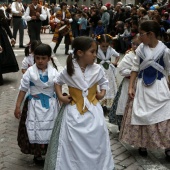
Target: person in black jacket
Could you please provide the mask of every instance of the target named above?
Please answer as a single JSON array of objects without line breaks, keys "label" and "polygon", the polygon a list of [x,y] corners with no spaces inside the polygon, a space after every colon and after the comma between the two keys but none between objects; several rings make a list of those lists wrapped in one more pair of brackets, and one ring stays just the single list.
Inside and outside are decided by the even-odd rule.
[{"label": "person in black jacket", "polygon": [[[2,74],[7,73],[13,72],[17,72],[19,69],[18,64],[16,60],[15,55],[11,46],[11,44],[15,44],[15,39],[13,37],[10,29],[6,17],[5,19],[4,11],[2,10],[0,10],[0,85],[3,85],[3,78]],[[8,35],[11,40],[11,43],[9,42]]]}]

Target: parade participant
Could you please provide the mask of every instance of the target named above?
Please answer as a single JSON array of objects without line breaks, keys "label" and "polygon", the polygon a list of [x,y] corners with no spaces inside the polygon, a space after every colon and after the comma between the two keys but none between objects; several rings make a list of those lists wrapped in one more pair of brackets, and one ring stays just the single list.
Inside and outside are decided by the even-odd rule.
[{"label": "parade participant", "polygon": [[5,18],[4,11],[2,10],[0,10],[0,43],[1,47],[0,60],[0,85],[3,85],[3,78],[2,74],[13,72],[17,72],[19,69],[17,61],[15,57],[15,55],[12,48],[8,38],[8,35],[11,40],[11,43],[14,44],[15,44],[15,40],[12,35],[11,31],[9,27],[7,19]]},{"label": "parade participant", "polygon": [[30,37],[30,41],[32,42],[34,40],[39,40],[41,41],[40,35],[42,23],[43,20],[46,20],[47,16],[45,11],[42,6],[38,4],[38,0],[32,0],[32,4],[27,7],[24,17],[28,24],[28,30]]},{"label": "parade participant", "polygon": [[[97,101],[103,98],[108,87],[108,82],[105,76],[104,72],[99,65],[94,63],[96,58],[97,47],[96,42],[91,38],[82,36],[74,38],[72,45],[73,52],[68,56],[67,61],[67,66],[60,74],[55,80],[55,84],[58,97],[61,102],[65,103],[65,105],[60,111],[57,118],[56,123],[54,127],[46,157],[45,165],[43,170],[49,170],[54,169],[59,170],[73,170],[77,169],[82,170],[103,169],[112,170],[114,169],[114,165],[111,152],[109,136],[106,124],[103,116],[103,112],[100,103]],[[69,88],[69,96],[63,96],[62,93],[61,88],[63,84],[67,84]],[[97,92],[97,85],[99,85],[101,92]]]},{"label": "parade participant", "polygon": [[[139,153],[143,156],[147,156],[147,149],[156,149],[160,148],[164,149],[167,148],[165,152],[166,156],[170,159],[170,150],[168,150],[170,147],[169,126],[170,128],[170,113],[169,115],[170,107],[170,93],[168,85],[166,78],[167,74],[170,82],[170,50],[160,41],[157,38],[160,32],[160,28],[159,24],[155,21],[143,21],[139,27],[140,38],[142,42],[139,46],[136,51],[136,56],[133,61],[133,63],[128,92],[130,97],[135,99],[129,105],[126,110],[124,114],[124,118],[121,126],[120,137],[121,141],[129,144],[139,148]],[[134,85],[136,78],[138,78],[137,81],[136,90],[135,92]]]},{"label": "parade participant", "polygon": [[[114,98],[117,92],[117,87],[115,71],[115,67],[116,67],[119,60],[119,53],[114,50],[110,45],[112,38],[110,35],[106,34],[102,34],[102,35],[97,36],[96,40],[100,43],[99,44],[97,56],[97,63],[100,64],[101,64],[102,68],[104,71],[109,82],[109,89],[106,93],[106,94],[102,100],[101,99],[101,104],[104,110],[104,113],[107,114],[108,109],[110,109],[113,103]],[[111,62],[111,58],[114,57],[115,57],[115,61],[113,62]]]},{"label": "parade participant", "polygon": [[50,9],[48,7],[48,3],[45,3],[43,7],[43,8],[45,11],[47,16],[46,20],[42,21],[41,33],[46,33],[46,30],[49,26],[51,13],[50,15]]},{"label": "parade participant", "polygon": [[[70,13],[67,9],[67,4],[65,2],[61,2],[60,4],[60,8],[62,8],[56,12],[55,17],[56,15],[55,22],[57,23],[54,34],[52,41],[56,43],[55,48],[54,46],[53,52],[56,53],[57,49],[60,44],[62,40],[63,36],[65,36],[65,42],[64,40],[65,46],[65,54],[68,55],[69,46],[71,43],[72,37],[73,37],[71,29],[71,24],[70,24],[73,20]],[[64,26],[66,26],[66,31],[64,32],[59,32],[59,29]]]},{"label": "parade participant", "polygon": [[119,88],[113,102],[113,104],[109,113],[109,122],[112,123],[117,124],[120,131],[120,129],[122,120],[126,105],[128,98],[128,89],[130,77],[132,64],[133,64],[133,60],[136,54],[135,55],[135,51],[139,44],[141,43],[139,35],[135,35],[137,36],[133,37],[131,44],[132,47],[131,50],[127,51],[127,52],[121,61],[118,65],[117,67],[119,71],[120,75],[124,77],[121,83],[120,84]]},{"label": "parade participant", "polygon": [[[23,44],[24,33],[23,20],[22,16],[24,15],[25,10],[21,1],[22,0],[14,0],[16,1],[12,3],[11,7],[13,22],[13,36],[15,40],[16,40],[18,29],[19,31],[19,48],[25,48]],[[16,45],[12,45],[13,47]]]},{"label": "parade participant", "polygon": [[[37,164],[43,164],[44,162],[42,155],[45,155],[50,138],[54,123],[56,117],[58,113],[58,103],[54,95],[54,83],[53,79],[58,76],[58,73],[49,63],[51,56],[51,47],[45,44],[41,44],[35,48],[34,54],[35,64],[29,68],[24,74],[21,81],[20,89],[16,104],[16,107],[14,113],[15,117],[19,119],[20,117],[24,119],[24,116],[21,116],[21,112],[20,108],[23,100],[27,91],[29,90],[30,94],[28,102],[28,106],[25,106],[26,110],[23,109],[22,114],[26,115],[26,120],[25,124],[27,129],[23,129],[23,140],[20,146],[22,152],[26,154],[30,154],[34,155],[34,162]],[[25,120],[21,120],[22,123]],[[22,137],[21,135],[20,133],[20,137]]]},{"label": "parade participant", "polygon": [[40,44],[41,44],[41,42],[37,40],[34,40],[31,44],[31,45],[26,47],[25,50],[25,56],[22,62],[22,66],[21,67],[23,75],[29,67],[33,65],[34,65],[34,51],[36,47]]}]

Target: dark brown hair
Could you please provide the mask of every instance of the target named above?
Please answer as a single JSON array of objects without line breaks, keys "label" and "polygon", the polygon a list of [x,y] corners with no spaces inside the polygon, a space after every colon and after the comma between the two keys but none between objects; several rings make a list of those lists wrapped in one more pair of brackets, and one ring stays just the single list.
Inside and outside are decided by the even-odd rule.
[{"label": "dark brown hair", "polygon": [[139,25],[139,30],[142,30],[146,32],[153,32],[157,38],[160,34],[160,24],[159,26],[158,22],[151,20],[146,21],[142,22],[140,26]]},{"label": "dark brown hair", "polygon": [[54,69],[55,67],[57,71],[57,67],[52,57],[51,57],[52,51],[51,47],[47,44],[44,44],[42,43],[40,44],[36,47],[34,51],[34,55],[40,55],[45,56],[46,55],[51,58],[51,59]]}]

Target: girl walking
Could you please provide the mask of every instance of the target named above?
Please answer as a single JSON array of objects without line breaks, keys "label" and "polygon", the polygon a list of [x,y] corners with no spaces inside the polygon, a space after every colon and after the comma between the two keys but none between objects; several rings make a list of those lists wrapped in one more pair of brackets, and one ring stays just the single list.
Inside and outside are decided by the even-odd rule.
[{"label": "girl walking", "polygon": [[58,72],[48,63],[51,58],[51,47],[45,44],[41,44],[34,50],[34,56],[35,64],[28,69],[23,76],[21,82],[19,94],[17,99],[16,106],[14,113],[15,117],[19,119],[21,117],[21,112],[20,108],[23,100],[27,91],[30,90],[30,95],[28,101],[27,111],[23,109],[22,114],[27,114],[26,119],[26,128],[25,137],[22,138],[23,140],[20,146],[22,152],[26,154],[30,154],[34,155],[34,162],[37,164],[43,164],[44,162],[42,155],[45,155],[50,138],[54,123],[55,119],[57,115],[59,106],[55,97],[54,96],[54,83],[53,79],[58,76]]},{"label": "girl walking", "polygon": [[120,129],[122,120],[126,105],[128,98],[128,89],[131,72],[131,68],[133,64],[133,60],[135,57],[136,56],[135,51],[136,49],[139,45],[141,43],[139,35],[135,35],[137,36],[133,37],[131,44],[132,47],[130,51],[128,51],[121,61],[117,66],[119,71],[120,75],[124,77],[120,85],[116,95],[114,99],[114,100],[113,104],[109,113],[109,122],[117,124],[120,131]]},{"label": "girl walking", "polygon": [[[128,93],[131,98],[134,99],[129,105],[125,113],[120,134],[120,139],[121,141],[137,147],[139,148],[139,153],[143,156],[147,156],[147,148],[152,149],[157,149],[159,148],[166,149],[165,153],[167,157],[170,157],[170,152],[167,148],[170,148],[170,139],[169,135],[170,123],[170,113],[169,115],[170,107],[170,93],[168,85],[166,78],[167,73],[169,81],[170,79],[170,51],[162,42],[157,39],[157,36],[159,36],[160,28],[159,24],[154,21],[146,21],[141,24],[139,28],[140,38],[142,42],[139,46],[136,51],[136,56],[133,61],[133,63],[130,81]],[[136,78],[138,78],[135,93],[134,85]]]},{"label": "girl walking", "polygon": [[[113,170],[114,166],[110,146],[110,142],[108,132],[103,115],[103,111],[99,102],[97,101],[103,98],[108,87],[108,82],[103,71],[100,66],[94,63],[96,58],[97,47],[96,43],[92,38],[88,37],[81,36],[75,38],[72,45],[73,53],[68,56],[67,61],[67,66],[60,74],[55,80],[55,85],[58,97],[61,102],[65,103],[65,107],[62,107],[59,113],[53,130],[51,139],[47,154],[45,164],[44,170],[76,170],[74,169],[83,170],[91,169],[97,170],[102,169]],[[69,96],[63,96],[62,93],[61,88],[63,84],[67,84],[69,88]],[[97,84],[100,88],[100,92],[97,92]],[[60,127],[58,123],[58,122],[60,122]]]},{"label": "girl walking", "polygon": [[[107,80],[108,78],[109,84],[109,90],[107,90],[105,97],[102,99],[101,104],[104,110],[104,112],[111,108],[112,104],[113,104],[113,100],[117,92],[117,87],[115,71],[116,73],[116,67],[119,60],[119,53],[114,50],[110,45],[112,38],[110,35],[106,34],[103,34],[96,37],[98,38],[96,39],[99,43],[98,51],[97,56],[97,63],[100,64],[106,75]],[[115,61],[113,62],[111,61],[112,57],[115,57]]]}]

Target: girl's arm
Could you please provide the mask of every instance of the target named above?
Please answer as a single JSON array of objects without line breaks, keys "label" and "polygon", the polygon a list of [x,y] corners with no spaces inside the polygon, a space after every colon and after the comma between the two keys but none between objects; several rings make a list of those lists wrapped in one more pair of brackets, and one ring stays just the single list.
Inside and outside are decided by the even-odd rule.
[{"label": "girl's arm", "polygon": [[18,95],[18,96],[15,109],[14,114],[17,119],[19,119],[21,114],[21,112],[20,107],[23,100],[25,96],[26,92],[24,91],[20,91]]},{"label": "girl's arm", "polygon": [[103,97],[104,97],[106,93],[106,89],[108,89],[108,81],[106,77],[105,78],[105,74],[103,70],[101,69],[100,68],[99,74],[101,74],[102,75],[100,80],[98,81],[99,89],[100,92],[97,91],[96,94],[96,99],[99,100],[103,99]]},{"label": "girl's arm", "polygon": [[60,102],[63,103],[67,104],[71,102],[71,100],[72,100],[70,95],[64,96],[63,97],[62,90],[62,86],[58,84],[55,84],[55,87],[56,93]]},{"label": "girl's arm", "polygon": [[120,58],[120,56],[116,57],[114,62],[112,64],[116,67],[118,62]]},{"label": "girl's arm", "polygon": [[168,77],[168,86],[170,90],[170,74]]},{"label": "girl's arm", "polygon": [[131,98],[134,98],[135,95],[134,86],[135,81],[138,74],[138,72],[132,71],[131,73],[129,85],[128,93]]}]

